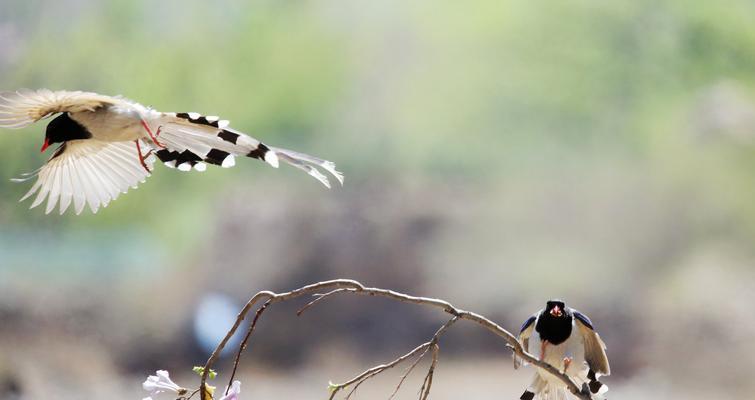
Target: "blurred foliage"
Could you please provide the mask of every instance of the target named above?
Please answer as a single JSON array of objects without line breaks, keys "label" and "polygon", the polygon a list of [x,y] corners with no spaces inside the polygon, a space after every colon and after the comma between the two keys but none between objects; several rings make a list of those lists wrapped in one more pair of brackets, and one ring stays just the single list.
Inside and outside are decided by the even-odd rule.
[{"label": "blurred foliage", "polygon": [[[456,4],[421,1],[397,7],[396,3],[342,5],[329,2],[223,1],[219,3],[120,1],[4,2],[1,19],[12,29],[21,49],[5,63],[2,84],[7,90],[19,87],[75,88],[124,95],[163,110],[197,110],[230,118],[237,127],[271,142],[309,150],[340,161],[353,180],[370,173],[413,174],[491,181],[552,168],[610,166],[611,160],[624,158],[659,169],[670,184],[684,186],[692,176],[701,193],[726,191],[736,198],[751,179],[752,151],[730,142],[700,147],[684,134],[695,104],[710,86],[729,80],[751,98],[755,57],[755,29],[750,20],[754,5],[746,0],[715,4],[685,1],[608,3],[597,1],[559,2],[537,5],[519,1],[483,1]],[[131,220],[140,212],[156,218],[149,204],[164,204],[177,193],[184,199],[165,211],[185,216],[188,197],[201,204],[219,187],[263,168],[257,165],[229,173],[215,171],[200,178],[160,170],[140,191],[96,218],[60,219],[69,224],[112,224]],[[29,157],[38,143],[23,134],[4,134],[5,146],[20,149],[2,161],[7,176],[34,168],[42,159]],[[23,193],[23,187],[3,182],[5,220],[27,222],[30,214],[7,200]],[[738,208],[755,227],[755,208],[731,198],[724,206]],[[25,130],[39,136],[41,124]]]}]

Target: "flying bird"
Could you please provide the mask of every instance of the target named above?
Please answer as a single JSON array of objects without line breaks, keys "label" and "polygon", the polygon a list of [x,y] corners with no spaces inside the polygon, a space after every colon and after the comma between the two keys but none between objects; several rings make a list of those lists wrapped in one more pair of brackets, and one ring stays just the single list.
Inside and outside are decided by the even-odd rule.
[{"label": "flying bird", "polygon": [[342,184],[343,177],[332,162],[290,150],[268,146],[256,139],[229,127],[229,122],[214,116],[206,116],[196,113],[160,112],[120,96],[107,96],[89,92],[76,91],[24,90],[0,93],[0,127],[19,129],[46,118],[56,116],[47,125],[42,153],[53,145],[57,145],[51,156],[42,167],[13,181],[21,182],[38,178],[22,201],[36,194],[31,209],[47,200],[46,213],[50,214],[58,206],[61,215],[73,204],[76,214],[80,214],[87,204],[93,213],[151,176],[156,158],[167,166],[183,171],[204,171],[209,163],[226,168],[235,166],[235,157],[247,157],[259,159],[276,168],[281,161],[304,171],[329,188],[331,183],[318,167],[330,173]]},{"label": "flying bird", "polygon": [[[602,375],[610,375],[610,368],[605,351],[606,347],[587,316],[567,306],[561,300],[549,300],[544,308],[531,316],[521,327],[518,340],[527,352],[550,364],[565,373],[581,387],[583,393],[588,393],[594,398],[603,398],[608,389],[598,378]],[[566,400],[573,397],[562,381],[544,370],[538,369],[530,386],[521,396],[519,400]],[[521,359],[514,354],[514,365],[517,369],[522,363]]]}]

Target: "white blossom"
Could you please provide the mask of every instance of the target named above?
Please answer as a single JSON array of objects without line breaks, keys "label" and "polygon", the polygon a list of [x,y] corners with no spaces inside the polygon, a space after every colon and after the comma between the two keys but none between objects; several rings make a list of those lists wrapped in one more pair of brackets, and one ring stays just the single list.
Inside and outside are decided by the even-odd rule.
[{"label": "white blossom", "polygon": [[240,392],[240,385],[241,385],[240,381],[237,380],[232,383],[230,389],[227,389],[227,394],[221,398],[219,399],[222,400],[238,400],[238,396]]},{"label": "white blossom", "polygon": [[151,393],[149,396],[144,398],[143,400],[153,400],[152,397],[158,394],[166,392],[173,392],[179,395],[186,394],[187,390],[179,386],[170,379],[168,371],[162,370],[158,370],[155,375],[150,375],[143,384],[143,389]]}]

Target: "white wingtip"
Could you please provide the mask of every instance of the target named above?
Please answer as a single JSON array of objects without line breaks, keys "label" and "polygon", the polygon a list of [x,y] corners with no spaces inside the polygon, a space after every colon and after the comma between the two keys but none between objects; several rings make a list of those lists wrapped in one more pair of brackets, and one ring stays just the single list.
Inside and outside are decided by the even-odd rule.
[{"label": "white wingtip", "polygon": [[57,204],[57,198],[51,195],[48,198],[47,208],[46,206],[45,214],[48,215],[56,208]]},{"label": "white wingtip", "polygon": [[61,195],[60,204],[60,215],[63,215],[65,212],[69,207],[72,201],[72,197],[73,197],[70,193],[66,193],[66,194]]},{"label": "white wingtip", "polygon": [[37,191],[38,187],[32,187],[19,201],[19,202],[23,202],[24,201],[30,197]]},{"label": "white wingtip", "polygon": [[10,181],[14,183],[23,183],[28,181],[34,178],[36,176],[27,176],[29,177],[17,178],[11,178]]}]

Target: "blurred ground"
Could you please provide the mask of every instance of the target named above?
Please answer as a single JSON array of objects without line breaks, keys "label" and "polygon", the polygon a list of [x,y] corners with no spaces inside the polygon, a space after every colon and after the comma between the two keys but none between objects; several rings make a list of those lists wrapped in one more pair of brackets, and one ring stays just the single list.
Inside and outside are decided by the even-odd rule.
[{"label": "blurred ground", "polygon": [[[755,27],[750,21],[755,7],[745,0],[721,4],[698,1],[550,3],[547,7],[519,1],[431,2],[246,1],[176,2],[66,0],[61,2],[7,1],[0,3],[0,88],[81,89],[126,96],[165,111],[200,111],[230,119],[234,127],[275,145],[292,148],[334,160],[346,174],[346,186],[328,191],[291,168],[275,170],[249,159],[233,169],[187,174],[160,168],[149,181],[94,216],[47,216],[16,201],[29,187],[8,180],[39,166],[43,123],[18,132],[1,132],[0,178],[0,399],[141,398],[140,382],[156,369],[168,369],[188,386],[190,367],[207,359],[204,338],[228,309],[203,308],[209,295],[239,307],[258,289],[282,290],[337,277],[451,301],[458,306],[485,314],[512,331],[550,297],[561,297],[591,317],[607,343],[614,376],[607,378],[613,398],[677,398],[746,397],[753,389],[755,319],[750,316],[755,297],[755,143]],[[326,382],[345,379],[373,364],[391,359],[427,339],[443,320],[437,313],[378,299],[331,299],[300,319],[294,316],[297,304],[277,307],[265,314],[242,370],[244,398],[326,398]],[[458,326],[442,341],[442,357],[432,398],[518,398],[533,371],[513,371],[507,351],[495,339],[473,327]],[[360,387],[360,398],[387,398],[400,373]],[[413,398],[417,381],[407,382],[400,398]],[[196,309],[210,310],[197,321]]]}]

